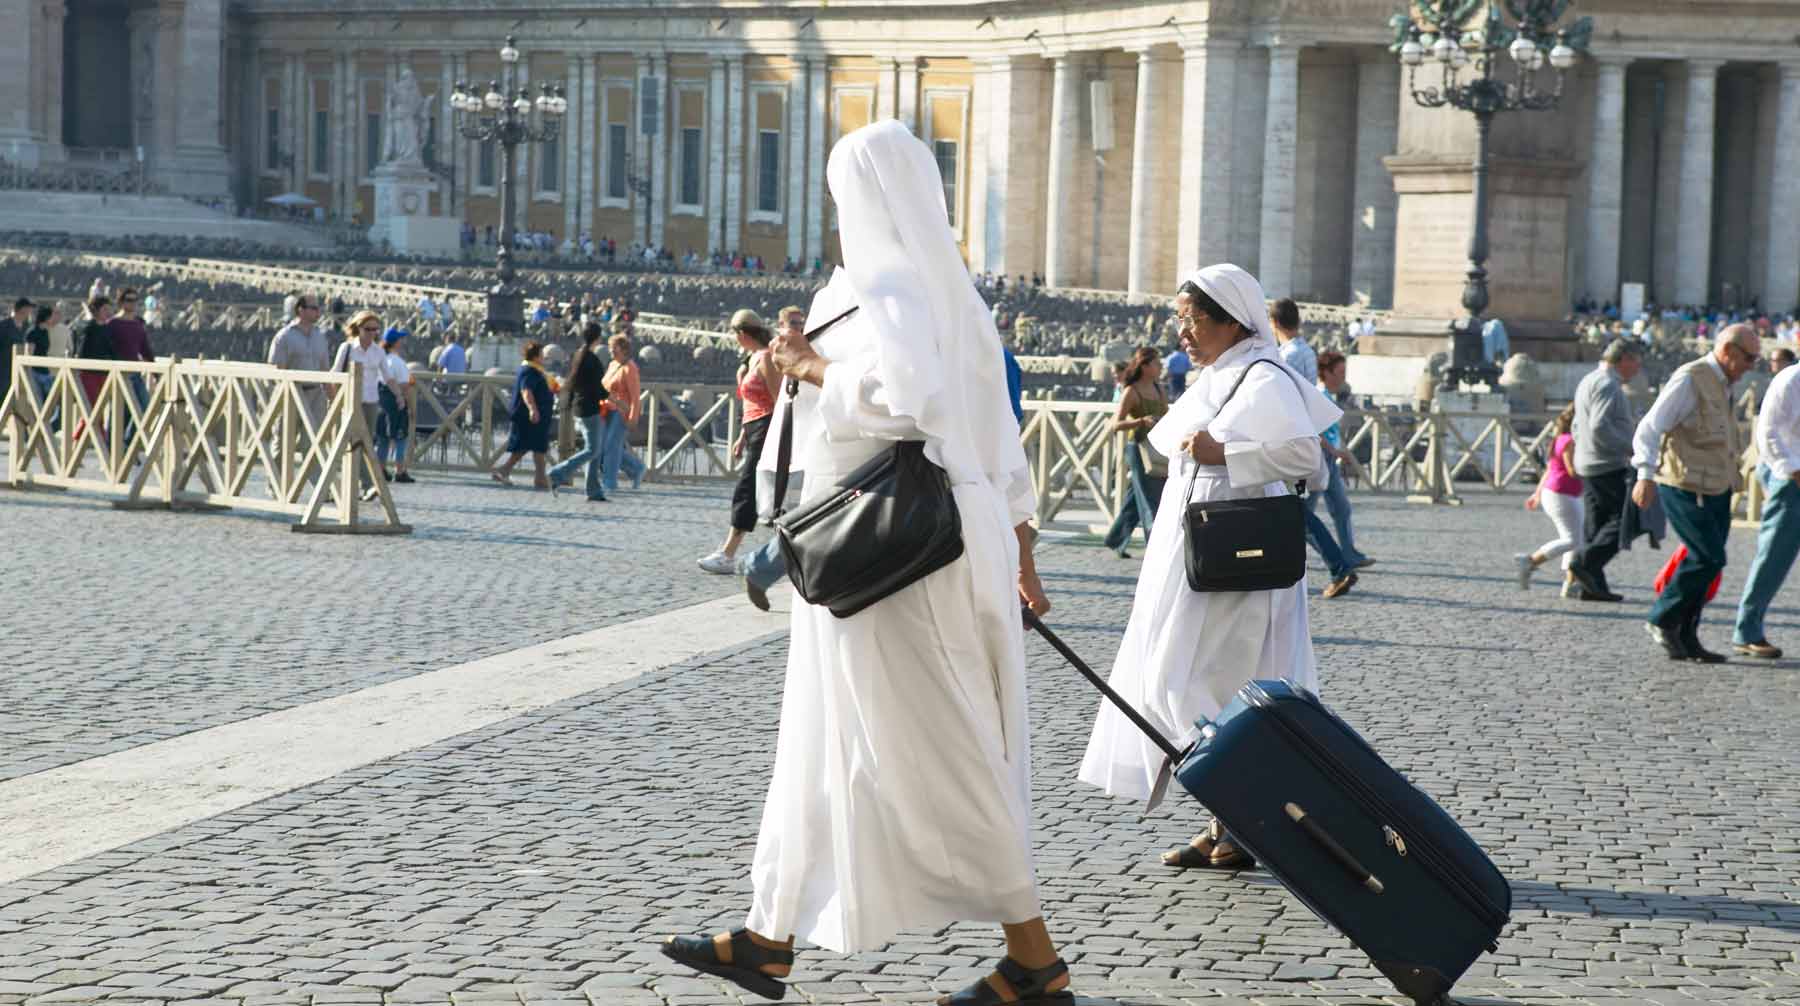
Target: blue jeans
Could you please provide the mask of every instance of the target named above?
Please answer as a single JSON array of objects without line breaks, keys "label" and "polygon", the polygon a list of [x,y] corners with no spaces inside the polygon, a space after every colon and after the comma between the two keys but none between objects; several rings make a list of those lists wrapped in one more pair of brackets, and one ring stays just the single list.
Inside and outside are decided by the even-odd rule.
[{"label": "blue jeans", "polygon": [[374,432],[374,449],[376,459],[385,465],[391,459],[397,467],[403,466],[407,456],[406,452],[410,422],[407,410],[386,386],[380,388],[380,412]]},{"label": "blue jeans", "polygon": [[602,479],[604,490],[609,493],[616,491],[619,472],[622,468],[636,489],[644,473],[645,466],[629,448],[627,442],[628,432],[621,412],[614,411],[606,417],[602,438]]},{"label": "blue jeans", "polygon": [[1763,623],[1768,608],[1800,552],[1800,486],[1790,479],[1777,479],[1766,465],[1759,465],[1755,476],[1762,481],[1765,492],[1757,549],[1740,602],[1734,634],[1734,644],[1767,643]]},{"label": "blue jeans", "polygon": [[1143,526],[1148,538],[1167,480],[1166,476],[1154,476],[1147,474],[1142,457],[1142,450],[1137,443],[1127,443],[1125,453],[1129,471],[1126,495],[1118,515],[1104,538],[1105,546],[1116,551],[1127,546],[1136,527]]},{"label": "blue jeans", "polygon": [[1351,521],[1351,506],[1347,493],[1347,488],[1336,458],[1327,456],[1326,462],[1330,475],[1326,488],[1308,493],[1307,504],[1309,510],[1315,509],[1318,500],[1323,497],[1335,528],[1336,544],[1340,547],[1345,560],[1353,569],[1366,560],[1366,556],[1357,549],[1354,543]]},{"label": "blue jeans", "polygon": [[550,469],[548,477],[553,484],[569,481],[569,474],[582,464],[586,464],[585,492],[589,499],[604,498],[601,473],[603,454],[603,417],[598,413],[591,416],[577,418],[578,427],[582,435],[582,449]]},{"label": "blue jeans", "polygon": [[1731,523],[1731,492],[1706,496],[1658,484],[1657,490],[1672,530],[1687,548],[1687,555],[1649,610],[1648,621],[1665,628],[1676,628],[1678,622],[1698,618],[1706,602],[1706,594],[1712,582],[1727,566],[1726,542]]},{"label": "blue jeans", "polygon": [[786,575],[785,560],[779,548],[779,540],[773,536],[766,544],[739,561],[738,571],[752,584],[764,591],[769,590]]},{"label": "blue jeans", "polygon": [[1306,511],[1307,534],[1309,543],[1325,562],[1330,576],[1334,580],[1340,579],[1352,572],[1354,568],[1348,561],[1329,530],[1309,507]]}]

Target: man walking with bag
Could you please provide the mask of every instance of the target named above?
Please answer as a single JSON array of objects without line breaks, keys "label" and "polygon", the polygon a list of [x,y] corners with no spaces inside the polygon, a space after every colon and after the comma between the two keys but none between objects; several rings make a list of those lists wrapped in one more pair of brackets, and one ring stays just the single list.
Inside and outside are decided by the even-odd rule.
[{"label": "man walking with bag", "polygon": [[1624,598],[1610,589],[1604,567],[1617,555],[1623,542],[1622,524],[1630,487],[1633,441],[1638,421],[1624,388],[1641,370],[1640,350],[1622,338],[1608,345],[1598,366],[1580,381],[1574,396],[1573,433],[1575,474],[1581,478],[1584,521],[1582,545],[1572,554],[1568,571],[1579,586],[1580,600],[1618,602]]},{"label": "man walking with bag", "polygon": [[1737,323],[1719,331],[1713,352],[1676,370],[1636,429],[1632,467],[1638,472],[1631,499],[1641,508],[1649,508],[1653,496],[1659,497],[1670,524],[1689,552],[1648,613],[1648,633],[1671,659],[1721,664],[1726,657],[1703,647],[1697,634],[1710,583],[1726,566],[1726,543],[1731,521],[1731,496],[1741,483],[1740,460],[1744,444],[1734,413],[1730,387],[1758,363],[1761,342],[1752,326]]}]

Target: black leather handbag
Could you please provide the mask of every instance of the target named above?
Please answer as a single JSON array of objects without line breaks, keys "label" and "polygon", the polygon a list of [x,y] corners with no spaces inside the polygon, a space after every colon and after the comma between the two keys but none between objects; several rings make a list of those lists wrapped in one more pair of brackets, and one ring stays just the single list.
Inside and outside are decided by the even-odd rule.
[{"label": "black leather handbag", "polygon": [[[901,441],[858,467],[824,495],[790,512],[783,512],[792,461],[793,401],[798,382],[789,378],[777,454],[774,528],[790,581],[804,601],[828,608],[837,618],[848,618],[952,562],[964,553],[959,517],[948,475],[925,456],[923,441]],[[807,335],[809,342],[855,312],[854,306]]]},{"label": "black leather handbag", "polygon": [[[1288,588],[1305,576],[1306,531],[1304,503],[1306,480],[1298,482],[1292,495],[1192,503],[1192,496],[1199,472],[1196,465],[1183,501],[1183,517],[1186,534],[1185,571],[1190,588],[1198,592],[1238,592]],[[1273,362],[1259,358],[1244,369],[1220,406],[1220,410],[1236,393],[1253,365]]]}]

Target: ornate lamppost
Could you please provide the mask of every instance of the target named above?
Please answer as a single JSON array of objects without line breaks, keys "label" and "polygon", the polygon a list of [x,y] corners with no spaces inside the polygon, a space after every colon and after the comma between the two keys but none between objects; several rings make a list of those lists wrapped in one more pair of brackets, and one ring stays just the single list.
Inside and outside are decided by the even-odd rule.
[{"label": "ornate lamppost", "polygon": [[518,337],[524,332],[523,293],[517,286],[513,260],[515,201],[514,185],[516,148],[522,144],[554,142],[559,136],[568,105],[563,86],[543,83],[534,102],[529,89],[518,84],[520,54],[510,34],[499,52],[502,67],[500,80],[489,80],[485,93],[476,94],[477,85],[456,83],[450,101],[460,135],[472,141],[497,143],[501,151],[499,187],[501,216],[496,266],[496,281],[487,294],[487,316],[483,326],[490,335]]},{"label": "ornate lamppost", "polygon": [[[1500,112],[1555,109],[1563,92],[1565,71],[1574,66],[1592,30],[1591,20],[1583,17],[1566,28],[1557,27],[1574,0],[1411,0],[1409,11],[1391,19],[1398,35],[1393,47],[1409,74],[1408,87],[1415,102],[1426,108],[1452,107],[1475,114],[1477,126],[1477,148],[1473,171],[1473,230],[1468,253],[1470,265],[1461,302],[1468,315],[1451,323],[1451,362],[1444,372],[1444,388],[1454,389],[1462,382],[1484,382],[1493,388],[1500,372],[1482,349],[1482,316],[1489,304],[1488,277],[1489,136],[1494,117]],[[1432,59],[1442,67],[1442,83],[1420,87],[1418,69]],[[1540,88],[1539,72],[1548,63],[1554,75],[1550,89]],[[1501,79],[1502,65],[1510,59],[1513,71],[1510,80]]]}]

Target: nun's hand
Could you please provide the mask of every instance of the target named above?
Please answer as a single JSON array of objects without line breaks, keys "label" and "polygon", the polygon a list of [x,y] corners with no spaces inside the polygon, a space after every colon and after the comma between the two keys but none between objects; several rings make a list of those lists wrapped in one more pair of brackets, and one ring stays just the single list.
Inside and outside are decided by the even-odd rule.
[{"label": "nun's hand", "polygon": [[822,386],[827,361],[815,351],[803,334],[783,329],[770,343],[770,357],[784,376]]},{"label": "nun's hand", "polygon": [[1199,464],[1216,466],[1225,464],[1226,460],[1223,445],[1214,439],[1204,428],[1183,439],[1180,447]]}]

